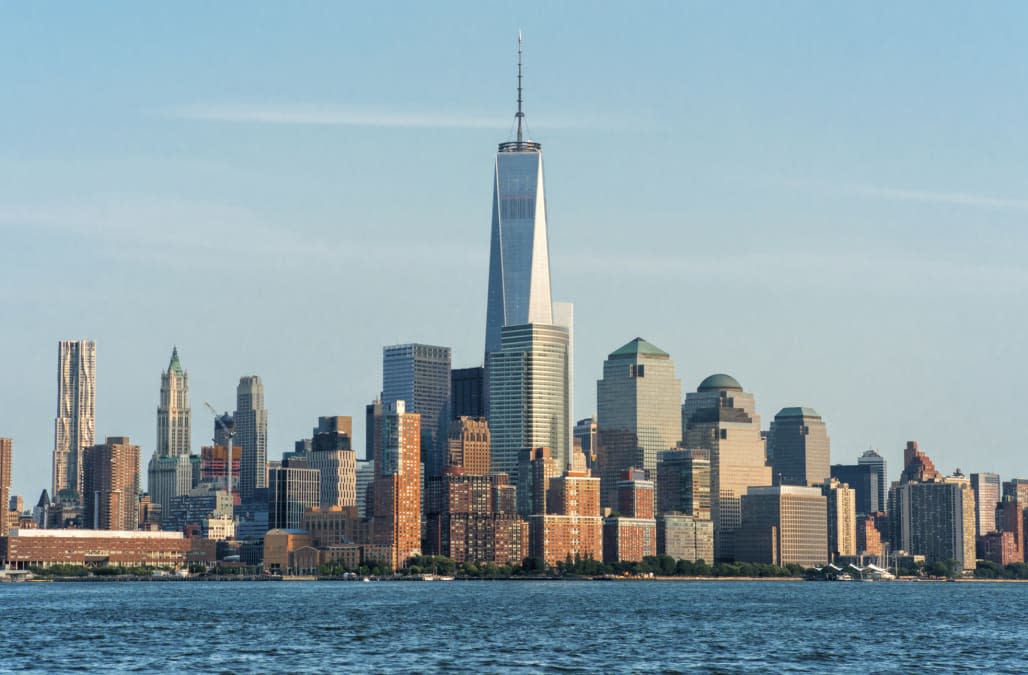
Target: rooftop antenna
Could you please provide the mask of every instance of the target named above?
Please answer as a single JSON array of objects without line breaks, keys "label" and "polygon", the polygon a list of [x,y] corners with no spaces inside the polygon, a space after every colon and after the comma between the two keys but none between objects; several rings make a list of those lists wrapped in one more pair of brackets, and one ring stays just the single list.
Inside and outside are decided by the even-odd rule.
[{"label": "rooftop antenna", "polygon": [[518,40],[518,50],[517,48],[518,60],[517,89],[517,111],[516,115],[517,133],[517,141],[519,144],[523,142],[523,126],[524,114],[522,108],[523,101],[522,90],[522,46],[523,40],[522,33],[519,29]]}]

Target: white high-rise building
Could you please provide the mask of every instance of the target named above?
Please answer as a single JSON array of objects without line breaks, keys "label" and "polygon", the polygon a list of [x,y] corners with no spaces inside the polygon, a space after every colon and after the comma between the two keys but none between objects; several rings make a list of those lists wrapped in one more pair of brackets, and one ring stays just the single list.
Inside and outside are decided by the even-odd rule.
[{"label": "white high-rise building", "polygon": [[485,352],[487,356],[501,349],[501,329],[506,325],[553,324],[545,199],[541,144],[525,138],[522,90],[521,50],[519,36],[516,129],[516,140],[500,143],[496,157],[494,180]]},{"label": "white high-rise building", "polygon": [[192,488],[193,468],[190,460],[191,418],[188,396],[188,373],[182,369],[176,346],[172,353],[168,368],[161,375],[160,399],[157,411],[157,437],[156,448],[148,466],[148,490],[152,503],[161,504],[162,514],[170,512],[172,497],[189,493]]},{"label": "white high-rise building", "polygon": [[174,347],[168,369],[161,374],[161,382],[160,401],[157,412],[157,433],[156,454],[161,457],[178,456],[186,456],[190,455],[191,429],[191,413],[188,396],[188,373],[182,369],[176,347]]},{"label": "white high-rise building", "polygon": [[59,341],[57,415],[55,419],[55,440],[53,457],[52,497],[59,500],[62,492],[80,494],[82,487],[82,455],[84,448],[93,446],[95,441],[96,346],[94,340]]}]

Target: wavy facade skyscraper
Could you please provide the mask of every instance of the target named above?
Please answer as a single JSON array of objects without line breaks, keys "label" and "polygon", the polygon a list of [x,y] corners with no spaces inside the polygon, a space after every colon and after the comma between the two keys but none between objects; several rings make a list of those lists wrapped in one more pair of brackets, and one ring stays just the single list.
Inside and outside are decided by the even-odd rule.
[{"label": "wavy facade skyscraper", "polygon": [[541,144],[525,138],[522,90],[521,44],[519,36],[518,65],[518,109],[516,115],[516,140],[499,144],[495,164],[485,347],[486,356],[501,349],[501,329],[506,325],[553,324],[545,198]]},{"label": "wavy facade skyscraper", "polygon": [[52,496],[56,499],[81,493],[83,472],[82,455],[84,449],[94,444],[95,426],[96,344],[93,340],[59,341],[57,416],[55,420],[55,439],[53,457]]}]

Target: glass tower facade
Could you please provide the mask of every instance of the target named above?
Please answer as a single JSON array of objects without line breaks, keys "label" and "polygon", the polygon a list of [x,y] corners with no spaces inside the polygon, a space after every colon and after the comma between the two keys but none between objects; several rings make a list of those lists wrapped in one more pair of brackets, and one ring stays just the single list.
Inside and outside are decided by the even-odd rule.
[{"label": "glass tower facade", "polygon": [[680,411],[681,383],[675,376],[673,361],[667,353],[641,338],[637,338],[610,354],[603,365],[603,378],[597,382],[597,457],[601,482],[601,504],[615,508],[616,485],[624,471],[633,467],[645,469],[652,478],[656,478],[658,453],[674,448],[681,439]]},{"label": "glass tower facade", "polygon": [[503,327],[501,349],[490,356],[489,390],[490,394],[491,472],[507,472],[516,484],[519,453],[522,449],[549,447],[560,470],[568,466],[570,411],[568,392],[568,332],[561,326],[529,324]]},{"label": "glass tower facade", "polygon": [[447,347],[419,344],[405,344],[384,347],[383,352],[383,380],[382,403],[405,402],[407,412],[421,414],[421,451],[426,473],[432,476],[440,475],[444,467],[447,445],[447,434],[450,422],[451,366],[451,350]]},{"label": "glass tower facade", "polygon": [[501,143],[496,158],[494,178],[485,353],[489,355],[501,349],[501,329],[506,325],[553,324],[541,145],[530,141]]}]

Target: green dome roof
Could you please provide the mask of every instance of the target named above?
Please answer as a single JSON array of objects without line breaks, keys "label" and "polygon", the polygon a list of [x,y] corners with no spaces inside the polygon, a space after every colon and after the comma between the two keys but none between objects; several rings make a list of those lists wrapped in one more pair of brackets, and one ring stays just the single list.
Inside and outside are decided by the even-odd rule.
[{"label": "green dome roof", "polygon": [[726,374],[713,374],[704,379],[700,384],[697,390],[698,392],[722,390],[737,390],[742,391],[742,385],[733,377]]}]

